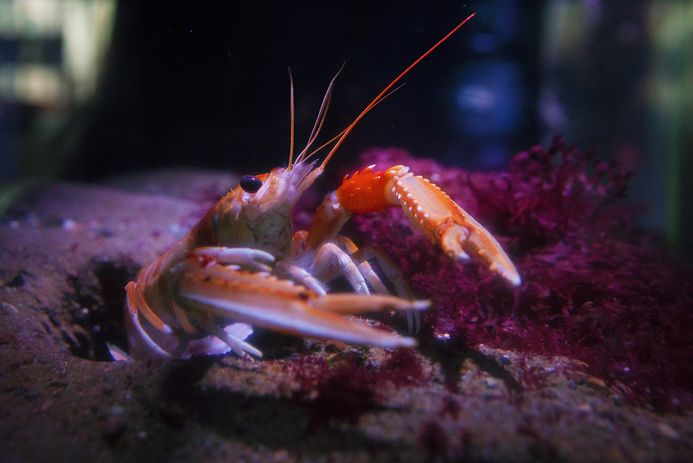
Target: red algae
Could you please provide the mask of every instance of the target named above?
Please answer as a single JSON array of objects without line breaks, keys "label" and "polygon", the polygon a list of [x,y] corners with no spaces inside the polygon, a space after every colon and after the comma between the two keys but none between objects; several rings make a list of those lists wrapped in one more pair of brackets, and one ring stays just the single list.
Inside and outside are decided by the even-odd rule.
[{"label": "red algae", "polygon": [[294,378],[298,386],[297,398],[311,402],[313,406],[313,421],[321,423],[332,418],[345,421],[353,421],[364,412],[377,406],[388,395],[384,392],[389,384],[398,387],[420,384],[425,378],[424,371],[414,350],[401,348],[389,353],[379,366],[352,352],[347,352],[336,354],[328,359],[321,356],[307,356],[299,358],[290,364]]},{"label": "red algae", "polygon": [[380,247],[392,257],[419,296],[432,299],[433,307],[424,314],[424,324],[439,341],[463,335],[471,345],[482,343],[495,347],[549,355],[562,355],[585,362],[590,373],[625,386],[632,399],[663,409],[674,409],[693,402],[693,352],[690,334],[693,330],[693,274],[671,258],[649,237],[632,229],[636,209],[623,200],[629,176],[615,165],[592,160],[588,154],[568,145],[558,136],[546,150],[538,146],[514,156],[504,172],[473,173],[457,168],[444,167],[434,161],[414,158],[402,149],[375,149],[362,154],[361,163],[385,167],[395,164],[408,164],[413,172],[431,179],[481,222],[496,236],[518,267],[524,283],[515,291],[477,262],[464,264],[450,261],[409,225],[402,212],[393,208],[382,214],[369,214],[354,218],[362,242]]},{"label": "red algae", "polygon": [[378,370],[378,375],[376,379],[380,383],[388,382],[398,387],[415,385],[420,384],[426,379],[421,363],[413,349],[399,348],[392,352],[387,359]]},{"label": "red algae", "polygon": [[363,413],[376,405],[376,390],[373,384],[374,372],[357,356],[350,353],[339,354],[331,362],[321,357],[302,357],[292,364],[295,379],[300,387],[296,398],[309,401],[312,409],[311,425],[316,426],[332,419],[353,422]]}]

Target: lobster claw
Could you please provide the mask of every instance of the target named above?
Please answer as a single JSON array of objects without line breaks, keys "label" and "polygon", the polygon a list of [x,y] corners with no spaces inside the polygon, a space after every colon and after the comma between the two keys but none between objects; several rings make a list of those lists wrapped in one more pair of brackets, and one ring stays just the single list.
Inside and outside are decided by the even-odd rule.
[{"label": "lobster claw", "polygon": [[386,191],[390,203],[400,203],[405,214],[414,225],[418,228],[435,244],[439,245],[452,259],[468,260],[470,256],[477,257],[488,265],[490,270],[497,273],[513,285],[518,287],[521,283],[521,279],[514,265],[497,240],[476,220],[436,185],[425,178],[408,172],[408,168],[403,166],[395,166],[387,170],[392,173],[392,188]]}]

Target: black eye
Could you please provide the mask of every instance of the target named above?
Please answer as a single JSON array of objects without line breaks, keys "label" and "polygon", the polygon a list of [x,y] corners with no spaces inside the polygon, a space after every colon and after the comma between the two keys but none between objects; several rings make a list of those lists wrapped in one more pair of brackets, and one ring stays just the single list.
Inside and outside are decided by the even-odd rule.
[{"label": "black eye", "polygon": [[243,175],[240,180],[240,185],[242,189],[246,192],[251,193],[255,193],[260,189],[262,185],[262,181],[258,178],[254,176],[250,175]]}]

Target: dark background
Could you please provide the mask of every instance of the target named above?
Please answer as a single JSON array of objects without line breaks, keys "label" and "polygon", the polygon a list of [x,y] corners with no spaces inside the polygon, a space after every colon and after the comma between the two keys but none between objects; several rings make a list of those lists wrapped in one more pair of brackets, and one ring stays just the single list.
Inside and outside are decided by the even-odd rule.
[{"label": "dark background", "polygon": [[[577,1],[553,0],[526,2],[515,0],[460,1],[306,2],[105,2],[113,5],[112,31],[92,96],[77,102],[66,90],[56,102],[31,102],[11,94],[0,71],[0,181],[0,212],[17,186],[58,177],[92,182],[112,175],[157,168],[192,166],[256,173],[286,162],[289,141],[288,66],[293,70],[296,92],[297,144],[305,142],[329,79],[346,62],[337,84],[323,139],[341,130],[391,79],[473,10],[478,16],[404,79],[406,85],[367,116],[335,157],[335,164],[351,162],[362,150],[375,146],[402,146],[417,155],[472,169],[501,169],[512,154],[563,133],[570,143],[593,152],[597,158],[613,159],[636,172],[628,196],[645,208],[639,224],[660,234],[675,251],[693,255],[690,207],[693,141],[692,76],[693,8],[689,2],[654,0]],[[41,37],[3,33],[0,20],[0,70],[41,62],[62,72],[61,33]],[[47,2],[65,6],[62,0]]]},{"label": "dark background", "polygon": [[[349,2],[321,2],[305,6],[280,1],[271,5],[218,2],[213,8],[162,8],[147,1],[119,4],[111,59],[100,94],[76,154],[70,176],[92,178],[110,173],[173,164],[264,170],[285,161],[288,151],[289,115],[287,66],[291,65],[296,89],[297,144],[304,143],[328,82],[343,63],[347,65],[338,81],[325,136],[339,132],[398,72],[474,10],[459,2],[441,2],[434,6],[411,2],[376,2],[360,5]],[[537,80],[531,75],[536,66],[538,35],[519,32],[538,31],[539,18],[532,11],[520,9],[516,2],[499,2],[507,6],[484,7],[468,26],[406,78],[406,86],[366,118],[339,156],[345,159],[372,145],[405,147],[416,153],[457,163],[502,165],[503,159],[511,150],[539,141],[535,101]],[[494,116],[482,115],[482,124],[464,111],[456,97],[466,84],[499,85],[508,101],[498,101]],[[476,151],[485,144],[476,133],[492,129],[491,159],[478,158]],[[513,74],[510,81],[502,74],[503,66]]]}]

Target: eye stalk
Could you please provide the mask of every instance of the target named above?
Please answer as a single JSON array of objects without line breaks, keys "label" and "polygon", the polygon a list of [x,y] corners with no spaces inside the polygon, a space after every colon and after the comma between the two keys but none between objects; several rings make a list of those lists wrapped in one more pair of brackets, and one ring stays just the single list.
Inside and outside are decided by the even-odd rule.
[{"label": "eye stalk", "polygon": [[254,176],[250,175],[243,175],[240,180],[240,185],[243,190],[248,193],[256,193],[260,189],[262,185],[262,181],[258,178]]}]

